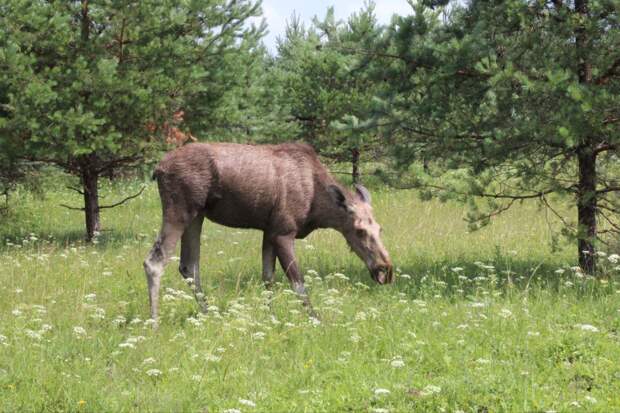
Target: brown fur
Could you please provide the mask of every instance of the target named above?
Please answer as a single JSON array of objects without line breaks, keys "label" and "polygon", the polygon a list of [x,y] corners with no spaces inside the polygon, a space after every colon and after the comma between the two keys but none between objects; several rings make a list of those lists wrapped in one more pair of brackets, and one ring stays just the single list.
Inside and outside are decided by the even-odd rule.
[{"label": "brown fur", "polygon": [[365,189],[359,188],[356,194],[351,193],[334,180],[310,146],[298,143],[275,145],[245,145],[226,143],[195,143],[184,146],[165,155],[153,174],[157,180],[162,204],[163,222],[161,233],[145,263],[150,293],[152,317],[156,318],[160,274],[178,239],[182,237],[180,272],[187,278],[193,280],[199,302],[206,308],[206,303],[200,299],[201,292],[198,267],[200,242],[199,236],[203,218],[231,227],[260,229],[264,232],[263,249],[263,277],[267,285],[272,283],[275,257],[278,257],[295,290],[304,297],[304,302],[311,307],[303,286],[303,277],[297,266],[294,254],[294,239],[304,237],[317,228],[334,228],[343,234],[353,249],[365,262],[376,280],[382,283],[391,281],[391,263],[379,237],[379,227],[374,220]]}]

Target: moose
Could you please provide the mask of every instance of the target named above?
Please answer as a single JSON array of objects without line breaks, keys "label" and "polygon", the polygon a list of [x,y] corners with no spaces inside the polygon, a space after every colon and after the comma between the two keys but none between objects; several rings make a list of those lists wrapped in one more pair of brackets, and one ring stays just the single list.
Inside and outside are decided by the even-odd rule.
[{"label": "moose", "polygon": [[149,293],[151,318],[156,321],[158,316],[160,280],[166,264],[172,255],[179,239],[181,240],[180,273],[192,287],[200,309],[206,313],[207,303],[201,286],[199,266],[201,230],[204,218],[229,227],[258,229],[263,231],[262,252],[262,279],[268,289],[273,284],[276,256],[295,291],[311,315],[315,315],[304,285],[304,278],[297,264],[294,247],[295,239],[303,238],[318,228],[332,228],[342,233],[350,247],[365,264],[374,280],[380,284],[391,283],[393,279],[392,264],[381,238],[381,228],[374,218],[368,189],[356,184],[354,192],[348,190],[333,178],[310,146],[302,143],[289,143],[277,145],[248,145],[228,143],[191,143],[167,153],[155,169],[153,176],[157,181],[162,207],[163,223],[158,236],[144,263]]}]

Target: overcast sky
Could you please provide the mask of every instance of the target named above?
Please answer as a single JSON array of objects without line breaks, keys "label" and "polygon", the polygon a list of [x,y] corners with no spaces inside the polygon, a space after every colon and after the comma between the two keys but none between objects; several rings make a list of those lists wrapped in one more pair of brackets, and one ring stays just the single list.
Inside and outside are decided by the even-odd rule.
[{"label": "overcast sky", "polygon": [[[364,5],[364,0],[312,0],[308,1],[296,0],[263,0],[262,6],[263,10],[263,14],[267,22],[269,32],[263,40],[271,52],[275,51],[276,38],[283,35],[286,24],[286,20],[290,18],[293,12],[300,16],[304,22],[308,25],[316,14],[322,19],[325,15],[326,11],[329,6],[334,6],[336,19],[345,19],[353,13],[361,9]],[[409,14],[412,8],[406,0],[376,0],[375,12],[380,23],[388,23],[393,13],[404,15]]]}]

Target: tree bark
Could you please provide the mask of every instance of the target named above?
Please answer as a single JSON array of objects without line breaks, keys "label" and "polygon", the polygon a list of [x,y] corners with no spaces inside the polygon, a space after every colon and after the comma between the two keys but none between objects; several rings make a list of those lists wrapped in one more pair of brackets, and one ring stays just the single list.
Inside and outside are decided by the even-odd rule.
[{"label": "tree bark", "polygon": [[596,257],[595,242],[597,234],[597,221],[596,217],[597,205],[596,182],[597,184],[596,159],[596,154],[591,150],[581,150],[578,155],[579,180],[577,197],[578,215],[578,242],[579,264],[583,271],[588,274],[594,274],[596,270]]},{"label": "tree bark", "polygon": [[82,170],[82,181],[84,197],[85,225],[86,223],[86,238],[87,242],[91,242],[96,234],[101,228],[100,224],[98,190],[98,173],[85,165]]},{"label": "tree bark", "polygon": [[[596,217],[597,205],[597,195],[596,191],[597,180],[595,143],[591,136],[586,136],[583,143],[577,152],[579,176],[577,199],[578,219],[578,243],[579,265],[585,273],[593,275],[596,270],[596,255],[595,242],[597,235],[597,221]],[[578,62],[578,78],[580,84],[588,85],[592,83],[592,66],[588,57],[589,48],[587,32],[584,23],[575,30],[575,43]],[[575,11],[584,21],[588,18],[589,10],[588,0],[575,0]]]},{"label": "tree bark", "polygon": [[360,180],[359,165],[360,152],[358,148],[352,148],[351,151],[352,159],[351,157],[352,169],[352,180],[353,184],[358,184]]}]

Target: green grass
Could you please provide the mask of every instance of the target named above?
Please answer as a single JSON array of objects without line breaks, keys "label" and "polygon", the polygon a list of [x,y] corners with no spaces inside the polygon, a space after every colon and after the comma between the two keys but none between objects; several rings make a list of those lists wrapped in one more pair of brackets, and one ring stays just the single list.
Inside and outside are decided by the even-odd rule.
[{"label": "green grass", "polygon": [[[24,191],[13,198],[14,211],[0,225],[0,411],[176,411],[221,412],[231,408],[246,412],[332,411],[373,412],[445,411],[449,412],[544,411],[620,411],[620,299],[619,268],[602,257],[608,276],[600,280],[582,276],[569,268],[574,265],[574,245],[563,245],[555,252],[550,249],[549,225],[543,212],[525,203],[481,231],[468,234],[462,205],[419,202],[413,192],[384,191],[374,194],[376,214],[385,231],[385,242],[399,270],[395,286],[377,287],[336,231],[321,231],[298,243],[298,256],[310,287],[311,298],[322,318],[320,326],[312,324],[280,273],[271,306],[260,281],[260,232],[224,228],[208,223],[203,230],[203,277],[212,312],[202,317],[172,262],[163,278],[162,323],[156,332],[148,324],[148,303],[142,263],[160,225],[159,199],[151,182],[144,194],[130,204],[102,213],[105,230],[95,246],[82,244],[83,216],[56,206],[60,203],[80,202],[76,194],[60,190],[39,198]],[[137,190],[138,184],[103,187],[104,202],[111,202]]]}]

